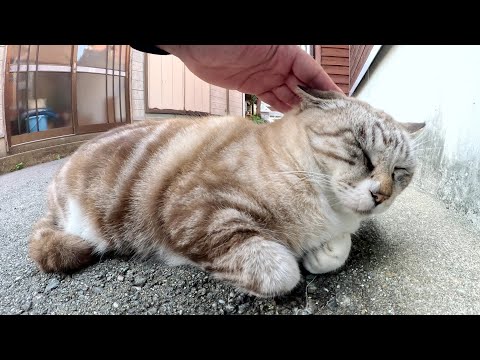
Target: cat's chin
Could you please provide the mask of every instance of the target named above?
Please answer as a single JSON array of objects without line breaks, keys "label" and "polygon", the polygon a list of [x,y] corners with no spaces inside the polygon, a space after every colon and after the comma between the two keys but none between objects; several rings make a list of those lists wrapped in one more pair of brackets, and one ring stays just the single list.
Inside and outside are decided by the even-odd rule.
[{"label": "cat's chin", "polygon": [[341,209],[342,212],[355,215],[359,217],[366,217],[374,214],[375,207],[369,210],[363,210],[353,209],[347,206],[344,206],[342,210]]},{"label": "cat's chin", "polygon": [[367,216],[372,215],[374,214],[373,210],[375,209],[370,209],[372,210],[351,210],[356,214],[362,216]]}]

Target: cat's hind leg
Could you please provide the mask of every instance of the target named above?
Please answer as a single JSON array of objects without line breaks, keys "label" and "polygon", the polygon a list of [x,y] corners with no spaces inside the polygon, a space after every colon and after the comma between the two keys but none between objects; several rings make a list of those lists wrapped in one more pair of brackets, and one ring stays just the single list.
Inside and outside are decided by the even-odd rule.
[{"label": "cat's hind leg", "polygon": [[39,220],[33,229],[29,244],[29,255],[36,263],[41,270],[45,272],[62,272],[67,273],[77,270],[86,266],[94,260],[93,247],[83,239],[78,236],[68,233],[59,228],[56,223],[53,215],[50,212],[47,216]]},{"label": "cat's hind leg", "polygon": [[330,272],[338,269],[343,266],[349,255],[351,247],[351,238],[350,234],[344,234],[343,236],[331,241],[325,243],[320,247],[306,254],[303,259],[303,265],[310,273],[319,274]]},{"label": "cat's hind leg", "polygon": [[233,283],[236,287],[253,295],[261,297],[270,297],[288,293],[296,286],[300,279],[300,272],[297,260],[294,256],[292,252],[283,245],[274,241],[267,240],[260,236],[254,236],[246,239],[239,244],[231,247],[229,251],[218,259],[216,259],[209,270],[213,271],[215,277]]}]

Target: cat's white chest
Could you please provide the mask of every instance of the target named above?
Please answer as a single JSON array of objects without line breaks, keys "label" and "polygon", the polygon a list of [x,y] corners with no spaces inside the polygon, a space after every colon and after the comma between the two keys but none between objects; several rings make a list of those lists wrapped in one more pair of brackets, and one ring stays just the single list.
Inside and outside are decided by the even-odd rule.
[{"label": "cat's white chest", "polygon": [[342,239],[345,235],[349,235],[357,231],[360,225],[361,220],[358,216],[345,214],[341,214],[332,212],[328,217],[323,219],[324,221],[321,227],[317,228],[313,235],[309,236],[309,239],[305,242],[307,250],[315,249],[325,243],[334,241],[338,239]]},{"label": "cat's white chest", "polygon": [[340,214],[336,216],[338,220],[334,223],[330,224],[330,232],[333,234],[342,234],[346,233],[351,234],[358,230],[360,225],[361,219],[353,214],[349,215],[344,214]]}]

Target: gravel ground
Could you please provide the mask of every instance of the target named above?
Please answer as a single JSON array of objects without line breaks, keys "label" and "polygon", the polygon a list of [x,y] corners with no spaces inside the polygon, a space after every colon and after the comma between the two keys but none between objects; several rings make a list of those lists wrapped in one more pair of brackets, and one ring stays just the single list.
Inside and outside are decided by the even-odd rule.
[{"label": "gravel ground", "polygon": [[0,176],[0,314],[290,314],[480,314],[480,263],[478,257],[480,248],[479,235],[466,218],[448,209],[439,201],[410,187],[387,213],[365,222],[354,237],[351,255],[344,268],[334,274],[314,276],[305,272],[301,282],[291,295],[273,299],[259,299],[241,294],[228,285],[215,280],[206,273],[187,266],[171,268],[152,262],[136,262],[128,259],[106,258],[94,265],[70,276],[48,275],[39,272],[27,256],[27,239],[32,226],[45,210],[45,189],[55,171],[66,160],[62,159]]}]

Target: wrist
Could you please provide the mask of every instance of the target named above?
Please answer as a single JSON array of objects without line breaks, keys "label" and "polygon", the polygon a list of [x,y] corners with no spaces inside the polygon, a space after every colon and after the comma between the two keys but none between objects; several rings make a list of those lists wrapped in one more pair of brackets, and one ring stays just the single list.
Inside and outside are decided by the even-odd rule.
[{"label": "wrist", "polygon": [[162,50],[163,50],[175,56],[180,57],[181,57],[182,47],[184,46],[180,45],[157,45],[155,46]]}]

